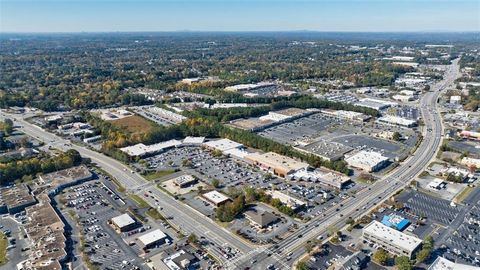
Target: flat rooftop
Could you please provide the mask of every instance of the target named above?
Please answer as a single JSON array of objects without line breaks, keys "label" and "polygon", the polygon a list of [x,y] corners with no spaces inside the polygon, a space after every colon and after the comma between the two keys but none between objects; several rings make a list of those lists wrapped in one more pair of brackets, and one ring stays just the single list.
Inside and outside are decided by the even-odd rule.
[{"label": "flat rooftop", "polygon": [[80,180],[87,179],[91,178],[93,175],[88,168],[84,164],[79,166],[70,168],[42,175],[40,177],[41,180],[46,183],[51,183],[51,186],[55,186],[62,183],[73,182]]},{"label": "flat rooftop", "polygon": [[222,151],[230,150],[230,149],[243,147],[243,145],[239,143],[233,141],[229,139],[218,139],[220,140],[215,140],[209,141],[204,143],[205,146]]},{"label": "flat rooftop", "polygon": [[157,229],[142,235],[138,237],[138,239],[143,245],[147,246],[161,240],[165,239],[167,236],[166,234],[159,229]]},{"label": "flat rooftop", "polygon": [[364,227],[363,231],[369,233],[370,235],[374,235],[378,238],[383,239],[384,242],[393,243],[397,246],[399,246],[408,250],[415,250],[422,242],[422,240],[414,236],[409,235],[387,226],[375,220],[365,227]]},{"label": "flat rooftop", "polygon": [[1,194],[1,198],[4,204],[9,208],[14,208],[18,206],[36,202],[35,198],[30,194],[29,190],[26,186],[22,185],[16,185],[10,188],[2,188],[0,194]]},{"label": "flat rooftop", "polygon": [[119,216],[117,216],[111,219],[114,224],[120,228],[126,227],[135,223],[135,220],[128,214],[126,213]]},{"label": "flat rooftop", "polygon": [[273,113],[282,114],[280,115],[290,116],[292,117],[301,115],[306,113],[309,112],[303,109],[295,108],[286,108],[288,109],[283,109],[278,111],[274,111]]},{"label": "flat rooftop", "polygon": [[367,151],[363,150],[355,154],[345,159],[345,160],[348,164],[363,165],[373,167],[380,163],[387,161],[389,158],[384,156],[380,153],[372,151]]},{"label": "flat rooftop", "polygon": [[230,198],[215,190],[213,190],[202,195],[203,197],[216,204],[220,204],[222,203],[230,200]]},{"label": "flat rooftop", "polygon": [[344,145],[340,143],[323,140],[318,140],[318,141],[302,146],[296,146],[298,148],[331,160],[341,159],[345,154],[353,150],[353,148],[349,146]]},{"label": "flat rooftop", "polygon": [[304,168],[308,167],[308,164],[304,162],[298,161],[292,158],[285,156],[272,152],[262,154],[258,153],[254,153],[246,156],[245,158],[254,161],[272,168],[283,168],[289,171],[295,171]]}]

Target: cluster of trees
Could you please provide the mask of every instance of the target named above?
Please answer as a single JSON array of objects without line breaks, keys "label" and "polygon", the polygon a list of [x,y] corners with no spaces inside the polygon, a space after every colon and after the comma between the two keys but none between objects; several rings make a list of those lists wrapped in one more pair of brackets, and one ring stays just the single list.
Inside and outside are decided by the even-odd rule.
[{"label": "cluster of trees", "polygon": [[189,118],[180,124],[167,127],[158,126],[154,124],[151,130],[140,137],[130,134],[124,130],[121,130],[110,123],[93,116],[89,115],[84,117],[101,133],[104,140],[102,147],[103,152],[119,160],[127,161],[128,157],[125,153],[121,152],[117,148],[138,143],[152,144],[171,139],[178,138],[182,138],[186,136],[202,136],[214,138],[220,137],[230,139],[238,142],[250,147],[259,149],[268,152],[270,151],[304,161],[315,167],[323,166],[348,175],[352,172],[348,167],[346,161],[328,161],[314,155],[301,152],[293,149],[293,147],[284,145],[251,132],[225,126],[218,122],[202,118]]},{"label": "cluster of trees", "polygon": [[381,248],[379,248],[373,255],[373,260],[378,263],[382,265],[386,265],[390,257],[388,252]]},{"label": "cluster of trees", "polygon": [[12,120],[7,118],[2,122],[0,122],[0,131],[3,131],[6,136],[7,134],[7,136],[12,134],[14,125]]},{"label": "cluster of trees", "polygon": [[216,209],[216,218],[222,222],[229,222],[233,220],[238,214],[242,213],[245,208],[246,204],[245,197],[244,195],[241,195],[235,198],[234,198],[232,202],[228,202],[220,206]]},{"label": "cluster of trees", "polygon": [[5,163],[0,163],[0,184],[6,184],[11,181],[21,178],[25,176],[33,176],[39,173],[47,173],[71,167],[80,164],[82,161],[80,154],[75,150],[72,149],[57,156],[53,157],[37,157],[29,159],[23,160],[13,161]]},{"label": "cluster of trees", "polygon": [[[391,85],[400,74],[411,71],[411,68],[394,65],[386,61],[377,60],[384,56],[382,52],[376,49],[354,50],[348,49],[351,42],[348,38],[342,37],[343,46],[333,45],[329,40],[319,36],[315,37],[309,36],[315,44],[302,43],[292,46],[292,42],[304,37],[292,36],[228,34],[181,35],[168,35],[120,34],[99,36],[84,34],[76,36],[58,36],[54,37],[24,36],[19,40],[2,40],[0,44],[2,51],[1,58],[0,89],[6,90],[0,96],[0,106],[28,105],[38,107],[47,111],[65,108],[92,108],[123,104],[145,104],[147,100],[124,89],[146,87],[171,91],[184,90],[213,95],[217,95],[224,86],[239,83],[259,82],[265,80],[279,80],[287,82],[315,81],[319,79],[338,80],[346,80],[358,86]],[[181,78],[216,75],[223,81],[189,86],[176,84]],[[378,43],[362,39],[362,44],[368,47]],[[402,42],[401,46],[416,46],[415,42]],[[391,40],[390,44],[398,43]],[[226,94],[225,101],[230,97]]]},{"label": "cluster of trees", "polygon": [[[10,119],[5,119],[4,122],[0,122],[0,150],[4,150],[8,148],[8,144],[5,140],[4,135],[10,135],[13,131],[13,121]],[[3,131],[3,135],[2,133]]]},{"label": "cluster of trees", "polygon": [[293,209],[282,203],[279,199],[275,199],[273,198],[269,195],[265,193],[265,191],[260,189],[256,190],[251,187],[246,187],[244,190],[246,199],[248,203],[258,201],[271,205],[281,212],[287,215],[291,216],[295,216],[295,213]]},{"label": "cluster of trees", "polygon": [[422,245],[422,249],[416,253],[416,260],[417,264],[420,263],[427,261],[430,257],[434,248],[434,242],[433,237],[429,235],[424,240]]},{"label": "cluster of trees", "polygon": [[450,182],[459,183],[463,183],[464,181],[464,176],[463,174],[449,173],[448,173],[446,177],[446,180]]}]

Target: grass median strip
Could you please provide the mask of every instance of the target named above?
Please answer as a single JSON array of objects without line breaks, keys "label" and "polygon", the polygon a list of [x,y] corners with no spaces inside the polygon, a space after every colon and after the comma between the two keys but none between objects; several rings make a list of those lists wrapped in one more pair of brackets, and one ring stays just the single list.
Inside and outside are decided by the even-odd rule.
[{"label": "grass median strip", "polygon": [[460,193],[455,197],[455,201],[458,203],[459,203],[463,202],[474,189],[474,187],[473,187],[468,186],[464,188],[461,193]]},{"label": "grass median strip", "polygon": [[0,232],[0,266],[6,264],[8,261],[7,256],[7,252],[8,240],[4,233],[2,232]]},{"label": "grass median strip", "polygon": [[173,173],[176,171],[174,170],[161,170],[163,171],[159,171],[150,173],[144,175],[144,178],[149,181],[155,180],[157,179]]},{"label": "grass median strip", "polygon": [[129,197],[136,202],[137,205],[141,208],[146,208],[151,206],[143,199],[139,196],[134,194],[130,194]]}]

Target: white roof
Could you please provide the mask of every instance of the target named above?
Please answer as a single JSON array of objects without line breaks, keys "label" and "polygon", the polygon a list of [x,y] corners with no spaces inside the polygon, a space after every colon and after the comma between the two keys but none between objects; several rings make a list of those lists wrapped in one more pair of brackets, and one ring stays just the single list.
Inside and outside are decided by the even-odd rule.
[{"label": "white roof", "polygon": [[231,149],[224,151],[224,154],[241,159],[245,158],[246,156],[250,154],[246,151],[241,149],[236,148],[232,148],[234,149]]},{"label": "white roof", "polygon": [[378,118],[378,121],[383,122],[394,124],[403,125],[407,126],[416,124],[416,121],[414,120],[404,118],[396,116],[389,115],[385,115],[385,116]]},{"label": "white roof", "polygon": [[215,190],[214,190],[212,191],[211,191],[202,195],[203,196],[209,200],[215,203],[215,204],[219,204],[228,200],[229,200],[229,197],[226,196]]},{"label": "white roof", "polygon": [[478,267],[462,264],[453,262],[444,258],[439,256],[430,266],[427,270],[479,270],[480,268]]},{"label": "white roof", "polygon": [[200,144],[204,142],[205,141],[205,137],[193,137],[189,136],[187,137],[183,140],[184,145],[185,144]]},{"label": "white roof", "polygon": [[134,220],[126,213],[119,216],[112,218],[112,222],[117,226],[121,228],[122,228],[135,223],[135,220]]},{"label": "white roof", "polygon": [[131,156],[140,156],[142,155],[155,153],[171,147],[177,146],[182,144],[182,142],[174,139],[171,140],[162,142],[155,144],[149,145],[145,145],[141,143],[135,145],[122,148],[120,150],[126,153]]},{"label": "white roof", "polygon": [[159,229],[157,229],[152,231],[142,235],[143,236],[138,237],[139,242],[140,241],[146,246],[166,238],[168,236]]},{"label": "white roof", "polygon": [[367,151],[363,150],[347,158],[345,158],[345,160],[348,164],[352,166],[361,165],[372,167],[373,167],[380,163],[388,160],[389,158],[384,156],[380,153],[372,151]]},{"label": "white roof", "polygon": [[228,139],[219,139],[221,140],[209,141],[204,143],[204,145],[222,151],[222,152],[225,151],[235,148],[239,148],[243,146],[242,144],[238,143]]},{"label": "white roof", "polygon": [[445,182],[442,179],[436,178],[432,180],[429,184],[430,187],[437,187],[441,185],[441,184]]},{"label": "white roof", "polygon": [[364,232],[368,232],[370,235],[374,235],[378,238],[383,239],[384,242],[388,242],[394,244],[395,246],[399,246],[407,250],[412,251],[416,249],[422,242],[422,240],[414,236],[409,235],[387,226],[375,220],[368,225],[363,229]]}]

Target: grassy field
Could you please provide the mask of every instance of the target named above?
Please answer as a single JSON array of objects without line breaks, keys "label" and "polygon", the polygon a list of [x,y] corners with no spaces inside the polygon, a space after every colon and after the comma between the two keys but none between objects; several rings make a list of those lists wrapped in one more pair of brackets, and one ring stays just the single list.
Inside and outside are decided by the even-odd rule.
[{"label": "grassy field", "polygon": [[121,119],[110,121],[112,124],[122,129],[134,134],[144,134],[148,132],[152,129],[152,123],[142,117],[137,115],[133,115],[133,116],[126,117]]},{"label": "grassy field", "polygon": [[6,251],[8,244],[8,240],[4,233],[2,232],[0,232],[0,266],[3,265],[8,262]]},{"label": "grassy field", "polygon": [[130,198],[135,201],[137,205],[141,208],[145,208],[149,207],[149,204],[139,196],[134,194],[132,194],[128,196],[130,197]]},{"label": "grassy field", "polygon": [[151,173],[144,175],[144,178],[149,181],[155,180],[164,176],[171,174],[175,172],[174,170],[162,170],[164,171],[159,171]]}]

